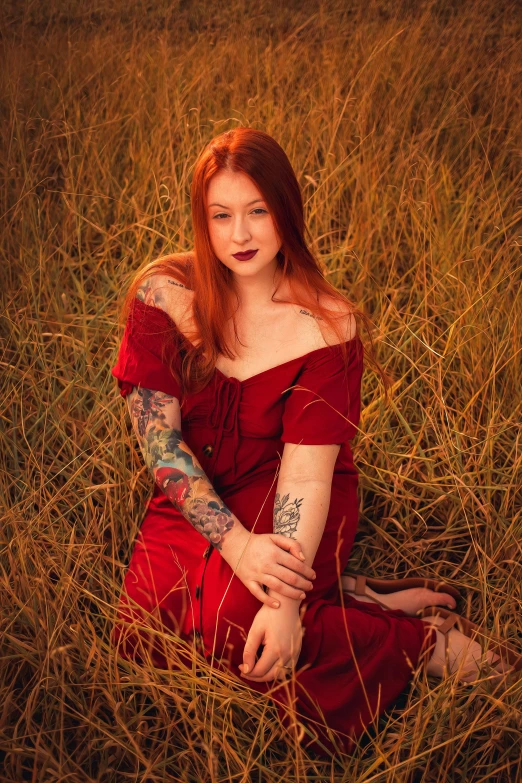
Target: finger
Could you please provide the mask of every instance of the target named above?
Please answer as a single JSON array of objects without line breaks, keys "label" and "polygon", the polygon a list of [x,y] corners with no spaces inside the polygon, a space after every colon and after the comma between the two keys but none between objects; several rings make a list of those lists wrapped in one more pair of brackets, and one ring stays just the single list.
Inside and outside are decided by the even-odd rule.
[{"label": "finger", "polygon": [[253,668],[248,671],[244,676],[263,677],[268,672],[279,658],[278,654],[271,650],[269,645],[265,644],[262,654]]},{"label": "finger", "polygon": [[301,574],[308,579],[313,579],[317,576],[315,570],[304,562],[297,560],[292,554],[285,552],[281,546],[278,559],[278,563],[297,573]]},{"label": "finger", "polygon": [[264,635],[264,631],[261,629],[257,630],[252,627],[249,631],[243,652],[243,663],[238,667],[241,671],[245,670],[251,672],[256,665],[256,653],[263,641]]},{"label": "finger", "polygon": [[305,558],[300,542],[297,541],[281,534],[270,534],[271,540],[283,549],[292,553],[298,560],[304,561]]},{"label": "finger", "polygon": [[305,561],[305,558],[300,542],[290,538],[281,534],[270,534],[271,540],[281,548],[289,552],[300,561]]},{"label": "finger", "polygon": [[249,589],[251,593],[263,603],[271,607],[276,608],[280,607],[280,602],[275,598],[270,596],[264,591],[259,583],[255,582],[251,582],[249,585]]},{"label": "finger", "polygon": [[270,574],[278,578],[283,582],[290,585],[290,586],[300,590],[311,590],[314,585],[313,581],[307,579],[301,575],[279,563],[276,563],[271,566]]},{"label": "finger", "polygon": [[[262,676],[248,676],[248,678],[258,682],[266,682],[274,680],[278,680],[283,681],[290,678],[292,675],[292,670],[284,667],[280,664],[276,662],[266,674]],[[287,667],[291,665],[291,661],[283,665]]]},{"label": "finger", "polygon": [[263,576],[266,586],[284,596],[297,600],[303,600],[307,595],[300,589],[292,588],[278,578],[270,574]]}]

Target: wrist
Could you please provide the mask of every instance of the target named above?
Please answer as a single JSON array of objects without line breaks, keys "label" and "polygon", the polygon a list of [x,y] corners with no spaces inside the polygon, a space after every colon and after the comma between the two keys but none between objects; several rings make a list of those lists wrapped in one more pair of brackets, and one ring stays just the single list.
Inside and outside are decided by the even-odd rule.
[{"label": "wrist", "polygon": [[246,529],[235,515],[233,515],[234,525],[227,530],[220,543],[220,553],[225,560],[234,569],[237,565],[237,561],[245,545],[247,540],[251,533]]},{"label": "wrist", "polygon": [[295,599],[285,595],[283,595],[276,590],[272,588],[267,588],[266,592],[270,597],[275,599],[280,602],[280,608],[286,608],[294,611],[299,614],[301,604],[305,599],[299,598]]}]

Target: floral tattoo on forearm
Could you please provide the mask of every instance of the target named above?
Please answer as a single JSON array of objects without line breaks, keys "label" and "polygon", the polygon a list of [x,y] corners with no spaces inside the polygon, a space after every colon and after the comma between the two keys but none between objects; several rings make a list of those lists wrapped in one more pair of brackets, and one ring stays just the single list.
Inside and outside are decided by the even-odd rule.
[{"label": "floral tattoo on forearm", "polygon": [[135,387],[128,398],[131,417],[147,467],[152,470],[156,483],[173,504],[197,530],[218,550],[222,550],[222,542],[226,533],[234,524],[232,512],[220,499],[198,461],[183,440],[181,431],[168,426],[165,422],[164,408],[173,403],[174,398],[164,393]]},{"label": "floral tattoo on forearm", "polygon": [[300,506],[305,498],[297,498],[289,502],[289,493],[285,495],[281,498],[279,493],[276,493],[274,502],[273,525],[274,533],[278,533],[286,536],[290,538],[295,539],[294,533],[296,532],[300,516]]}]

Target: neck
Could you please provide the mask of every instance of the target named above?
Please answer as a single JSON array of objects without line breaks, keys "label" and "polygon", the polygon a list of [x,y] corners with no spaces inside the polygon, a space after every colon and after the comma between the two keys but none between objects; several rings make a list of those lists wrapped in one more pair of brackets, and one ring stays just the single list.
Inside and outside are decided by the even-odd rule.
[{"label": "neck", "polygon": [[233,275],[233,283],[234,289],[239,299],[239,306],[242,311],[252,312],[263,309],[272,304],[272,297],[281,278],[281,272],[275,259],[273,263],[262,270],[256,276],[247,276]]}]

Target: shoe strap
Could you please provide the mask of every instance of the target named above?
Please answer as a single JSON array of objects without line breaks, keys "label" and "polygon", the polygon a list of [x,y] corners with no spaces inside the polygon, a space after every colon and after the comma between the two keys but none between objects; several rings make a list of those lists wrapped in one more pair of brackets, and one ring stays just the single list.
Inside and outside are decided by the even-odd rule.
[{"label": "shoe strap", "polygon": [[355,580],[355,594],[363,596],[366,595],[366,576],[359,574],[357,574]]},{"label": "shoe strap", "polygon": [[447,617],[445,618],[444,622],[436,627],[441,633],[445,634],[458,622],[459,617],[456,613],[452,613]]}]

